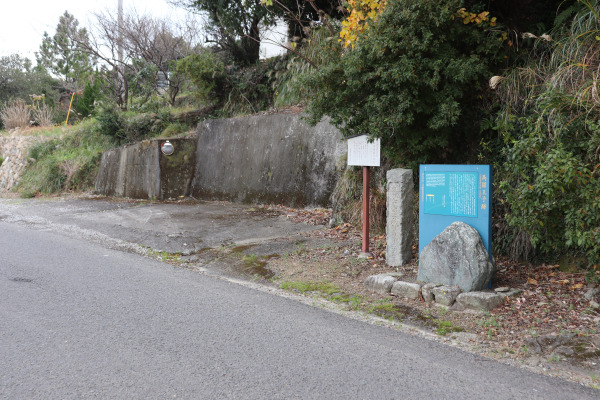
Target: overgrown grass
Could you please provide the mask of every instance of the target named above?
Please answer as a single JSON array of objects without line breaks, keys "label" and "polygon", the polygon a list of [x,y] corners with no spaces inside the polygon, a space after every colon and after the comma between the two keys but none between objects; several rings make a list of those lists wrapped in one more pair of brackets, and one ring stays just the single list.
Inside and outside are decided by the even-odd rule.
[{"label": "overgrown grass", "polygon": [[[337,225],[346,222],[359,227],[362,225],[362,209],[363,205],[362,196],[362,170],[357,167],[352,167],[345,170],[336,185],[332,198],[332,202],[334,205],[334,218]],[[369,224],[373,233],[381,233],[385,232],[386,226],[386,210],[387,212],[385,185],[385,172],[387,168],[377,168],[377,171],[371,176]]]},{"label": "overgrown grass", "polygon": [[297,281],[293,282],[283,282],[280,287],[285,290],[296,291],[300,293],[317,292],[326,295],[332,295],[337,293],[341,293],[341,289],[335,285],[331,283],[327,282],[308,282]]},{"label": "overgrown grass", "polygon": [[166,126],[166,127],[159,136],[161,137],[168,138],[176,136],[179,136],[190,131],[190,126],[184,123],[180,122],[173,122]]},{"label": "overgrown grass", "polygon": [[94,184],[101,153],[113,146],[113,141],[109,138],[100,134],[96,128],[96,121],[91,119],[72,127],[54,127],[47,130],[37,130],[37,134],[47,139],[31,147],[28,156],[30,160],[30,165],[20,180],[16,190],[26,197],[30,197],[36,192],[47,194],[63,191],[77,191],[90,189]]},{"label": "overgrown grass", "polygon": [[365,297],[353,294],[344,293],[343,289],[329,282],[286,281],[281,283],[280,287],[285,290],[293,291],[304,294],[310,293],[346,307],[351,310],[358,311],[362,311],[382,317],[393,321],[395,320],[400,321],[405,317],[401,311],[390,299],[372,300]]},{"label": "overgrown grass", "polygon": [[106,125],[107,113],[103,113],[104,123],[95,118],[87,119],[73,126],[58,126],[29,129],[22,134],[39,136],[41,141],[30,148],[28,156],[30,163],[16,188],[22,197],[32,197],[38,193],[49,194],[64,191],[84,191],[93,188],[102,153],[107,150],[127,142],[154,137],[168,137],[178,135],[189,130],[189,126],[180,122],[170,122],[170,110],[162,110],[160,115],[113,112],[114,120],[109,120],[117,131],[111,131],[111,126]]},{"label": "overgrown grass", "polygon": [[30,110],[24,100],[20,99],[16,99],[11,103],[3,105],[0,109],[0,118],[3,122],[3,126],[8,130],[19,127],[22,128],[29,126],[30,122],[31,116]]},{"label": "overgrown grass", "polygon": [[437,320],[433,321],[437,324],[436,334],[443,336],[447,335],[449,333],[457,332],[461,332],[464,330],[462,327],[456,326],[450,321],[442,320]]}]

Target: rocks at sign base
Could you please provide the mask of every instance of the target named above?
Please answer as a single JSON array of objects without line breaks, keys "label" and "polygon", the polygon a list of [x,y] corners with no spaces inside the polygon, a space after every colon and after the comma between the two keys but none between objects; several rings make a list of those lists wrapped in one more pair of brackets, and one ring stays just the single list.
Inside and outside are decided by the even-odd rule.
[{"label": "rocks at sign base", "polygon": [[421,289],[421,285],[417,283],[411,283],[402,281],[398,281],[393,284],[391,290],[391,294],[412,299],[418,299],[420,290]]},{"label": "rocks at sign base", "polygon": [[504,303],[506,296],[493,292],[470,292],[459,294],[456,300],[459,305],[467,309],[482,311],[489,311],[498,306]]},{"label": "rocks at sign base", "polygon": [[463,222],[458,221],[453,223],[426,245],[421,252],[417,280],[425,282],[433,282],[451,286],[457,285],[464,292],[476,291],[484,289],[490,281],[494,272],[494,265],[491,261],[481,238],[476,229]]},{"label": "rocks at sign base", "polygon": [[436,303],[442,305],[447,306],[451,306],[455,301],[457,297],[461,292],[461,289],[457,286],[451,286],[445,285],[443,286],[438,286],[432,289],[431,291],[434,297]]},{"label": "rocks at sign base", "polygon": [[426,283],[426,284],[422,286],[421,291],[423,298],[424,301],[428,303],[435,301],[435,299],[432,290],[437,287],[442,286],[441,284],[433,283]]},{"label": "rocks at sign base", "polygon": [[378,275],[372,275],[366,278],[365,283],[365,288],[371,291],[379,293],[386,294],[390,293],[393,285],[398,279],[387,274],[382,274]]}]

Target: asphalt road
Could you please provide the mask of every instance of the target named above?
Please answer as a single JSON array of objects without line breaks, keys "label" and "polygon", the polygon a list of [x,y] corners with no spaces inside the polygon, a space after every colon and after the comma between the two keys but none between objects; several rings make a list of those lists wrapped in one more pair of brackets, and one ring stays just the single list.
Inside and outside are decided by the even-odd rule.
[{"label": "asphalt road", "polygon": [[0,199],[0,220],[23,223],[36,226],[40,229],[51,229],[71,236],[88,238],[104,245],[125,249],[130,244],[140,245],[157,251],[176,252],[193,252],[208,248],[214,248],[224,245],[236,245],[257,244],[290,237],[302,232],[310,231],[319,228],[311,225],[293,223],[285,215],[270,214],[253,206],[221,202],[184,201],[180,202],[155,202],[98,198],[59,197],[55,198],[23,199]]},{"label": "asphalt road", "polygon": [[69,237],[39,226],[0,222],[0,399],[83,399],[87,398],[150,399],[184,398],[195,399],[424,399],[599,399],[599,392],[576,384],[530,373],[427,340],[348,318],[295,301],[189,270],[175,267],[135,254],[112,250],[87,240]]}]

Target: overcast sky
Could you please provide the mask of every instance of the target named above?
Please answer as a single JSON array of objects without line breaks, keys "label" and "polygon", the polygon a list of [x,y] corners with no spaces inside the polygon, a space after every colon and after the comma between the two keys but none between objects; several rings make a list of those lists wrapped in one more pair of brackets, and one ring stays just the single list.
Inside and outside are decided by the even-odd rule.
[{"label": "overcast sky", "polygon": [[[61,15],[66,11],[75,16],[82,26],[88,27],[93,19],[92,13],[108,10],[118,10],[118,0],[97,0],[93,1],[79,0],[10,0],[3,1],[0,22],[0,57],[16,53],[34,59],[34,52],[38,50],[42,41],[44,30],[53,36]],[[157,16],[179,18],[185,14],[184,10],[176,8],[168,4],[166,0],[123,0],[124,10],[134,9],[140,13],[150,13]]]},{"label": "overcast sky", "polygon": [[[0,56],[5,56],[16,53],[35,61],[34,52],[38,51],[45,31],[52,36],[55,32],[60,16],[66,11],[75,16],[81,26],[89,27],[93,17],[92,13],[108,10],[112,10],[116,13],[118,6],[118,0],[97,0],[93,1],[79,0],[3,0],[2,5],[2,11],[0,15]],[[123,0],[125,11],[133,9],[140,14],[150,14],[160,17],[167,17],[175,19],[182,19],[187,14],[185,10],[171,6],[166,0]]]}]

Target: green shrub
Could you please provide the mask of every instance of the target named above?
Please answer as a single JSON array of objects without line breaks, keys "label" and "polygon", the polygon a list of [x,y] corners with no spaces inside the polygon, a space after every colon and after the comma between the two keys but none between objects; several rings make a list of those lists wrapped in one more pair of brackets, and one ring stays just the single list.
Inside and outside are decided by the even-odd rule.
[{"label": "green shrub", "polygon": [[138,97],[134,97],[131,101],[129,108],[129,110],[141,113],[157,113],[164,109],[170,107],[166,99],[156,94],[150,96],[145,98]]},{"label": "green shrub", "polygon": [[466,162],[473,158],[481,137],[480,121],[483,115],[488,80],[502,60],[500,33],[471,24],[465,24],[457,14],[462,2],[455,0],[390,0],[380,18],[359,39],[354,49],[345,51],[339,59],[319,69],[302,83],[306,86],[315,88],[309,106],[310,122],[315,123],[327,114],[333,122],[346,136],[367,133],[382,139],[382,147],[393,162],[414,167],[420,163],[433,162]]},{"label": "green shrub", "polygon": [[296,48],[296,52],[278,58],[267,73],[272,80],[273,88],[275,92],[274,105],[280,107],[307,103],[313,97],[313,92],[318,91],[320,87],[305,83],[307,79],[318,68],[338,61],[342,51],[338,41],[341,24],[334,20],[330,20],[329,24],[333,29],[333,33],[326,25],[310,29],[310,39],[303,39],[301,45]]},{"label": "green shrub", "polygon": [[254,65],[241,67],[234,65],[228,66],[225,77],[226,84],[224,88],[225,92],[223,107],[224,116],[229,116],[249,114],[253,114],[267,109],[273,104],[274,92],[267,72],[273,60],[268,63],[258,63]]},{"label": "green shrub", "polygon": [[168,109],[163,109],[157,113],[145,113],[141,114],[130,112],[127,113],[120,111],[115,107],[105,107],[97,114],[98,128],[98,132],[112,139],[118,145],[127,143],[131,143],[156,136],[162,132],[169,124],[172,118]]},{"label": "green shrub", "polygon": [[190,127],[186,124],[179,122],[173,122],[175,123],[171,123],[162,131],[161,136],[164,137],[171,137],[176,136],[180,134],[188,132],[188,131]]},{"label": "green shrub", "polygon": [[[530,242],[539,257],[546,261],[555,261],[561,258],[574,260],[583,255],[590,266],[600,264],[600,165],[598,159],[600,144],[600,103],[594,89],[600,74],[600,43],[597,39],[600,22],[598,18],[600,8],[596,0],[585,13],[581,13],[574,19],[569,31],[562,29],[553,34],[555,41],[551,43],[547,38],[534,38],[537,42],[530,65],[506,75],[501,81],[498,91],[503,102],[503,109],[498,118],[497,126],[505,145],[503,152],[504,161],[498,171],[500,194],[505,201],[506,223],[521,234],[514,237],[522,243]],[[513,249],[528,247],[511,245]]]},{"label": "green shrub", "polygon": [[592,264],[600,262],[600,178],[597,163],[586,154],[600,138],[600,129],[595,123],[577,123],[565,124],[564,130],[553,137],[548,137],[546,118],[542,125],[531,118],[523,117],[518,125],[521,129],[530,128],[529,134],[513,142],[505,149],[506,161],[503,167],[500,189],[510,207],[506,222],[513,226],[522,227],[527,233],[532,245],[543,258],[556,259],[561,256],[585,253]]},{"label": "green shrub", "polygon": [[93,83],[87,82],[86,83],[82,92],[81,95],[76,95],[73,102],[73,108],[77,113],[83,117],[87,117],[93,115],[96,100],[99,98],[100,93],[100,89],[99,85],[97,81]]},{"label": "green shrub", "polygon": [[224,75],[225,65],[216,54],[209,50],[205,50],[200,53],[188,56],[178,61],[176,65],[176,72],[182,74],[192,81],[196,88],[196,95],[199,100],[210,104],[214,101],[219,104],[223,103],[225,99],[225,80]]},{"label": "green shrub", "polygon": [[68,190],[89,190],[95,182],[96,173],[102,152],[113,146],[112,140],[106,136],[99,134],[95,120],[89,120],[69,128],[64,132],[62,137],[39,143],[33,146],[29,151],[28,156],[32,160],[19,182],[17,189],[22,195],[34,195],[39,192],[48,194]]},{"label": "green shrub", "polygon": [[219,108],[222,116],[231,116],[243,114],[250,114],[265,110],[272,106],[275,92],[274,83],[277,77],[272,71],[285,65],[281,57],[275,57],[266,61],[250,65],[227,64],[215,54],[207,50],[201,53],[189,56],[178,61],[177,66],[177,72],[187,77],[194,85],[196,89],[195,94],[197,99],[206,105],[213,105]]},{"label": "green shrub", "polygon": [[124,135],[123,128],[124,122],[121,114],[116,107],[106,106],[100,110],[97,116],[98,128],[98,132],[106,136],[113,138],[117,142],[119,142],[125,138],[125,133]]}]

